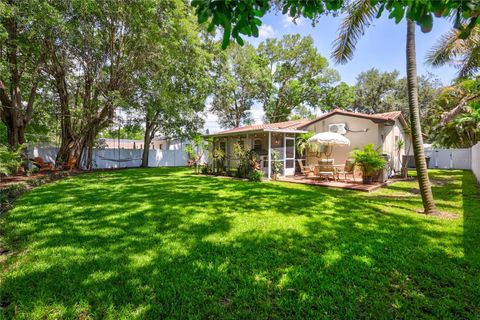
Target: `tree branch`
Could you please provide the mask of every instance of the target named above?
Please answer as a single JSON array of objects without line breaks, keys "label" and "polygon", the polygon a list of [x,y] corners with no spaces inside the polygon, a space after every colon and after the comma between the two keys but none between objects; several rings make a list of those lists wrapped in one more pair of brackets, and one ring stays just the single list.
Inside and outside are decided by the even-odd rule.
[{"label": "tree branch", "polygon": [[464,111],[467,104],[471,101],[475,99],[480,98],[480,93],[477,93],[473,95],[468,95],[464,97],[460,100],[459,104],[451,110],[443,113],[441,117],[441,123],[444,125],[451,121],[453,118]]}]

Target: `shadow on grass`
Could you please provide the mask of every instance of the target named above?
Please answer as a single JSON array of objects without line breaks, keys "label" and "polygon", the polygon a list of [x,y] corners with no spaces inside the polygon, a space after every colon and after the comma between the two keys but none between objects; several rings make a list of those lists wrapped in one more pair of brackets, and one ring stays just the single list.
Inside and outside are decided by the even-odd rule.
[{"label": "shadow on grass", "polygon": [[[393,202],[387,197],[414,187],[413,183],[396,184],[383,192],[368,195],[358,192],[279,183],[260,184],[188,175],[185,170],[158,169],[89,174],[37,189],[21,198],[7,218],[8,240],[23,252],[10,259],[2,277],[0,296],[6,317],[42,317],[50,315],[66,318],[86,317],[101,318],[295,318],[438,317],[453,316],[469,318],[479,313],[477,301],[479,295],[478,272],[478,203],[464,191],[472,190],[470,172],[455,178],[462,179],[462,184],[445,184],[435,191],[441,194],[451,192],[453,201],[459,197],[456,188],[463,188],[463,207],[465,211],[465,233],[462,238],[461,221],[447,221],[409,214],[411,208],[419,205],[418,196]],[[441,205],[455,207],[454,203],[447,202]]]}]

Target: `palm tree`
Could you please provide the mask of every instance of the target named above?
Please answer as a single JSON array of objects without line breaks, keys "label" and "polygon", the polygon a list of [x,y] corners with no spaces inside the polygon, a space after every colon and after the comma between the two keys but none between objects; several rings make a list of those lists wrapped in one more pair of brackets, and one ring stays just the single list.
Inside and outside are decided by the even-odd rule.
[{"label": "palm tree", "polygon": [[416,168],[420,191],[424,208],[424,213],[427,214],[434,213],[436,210],[435,204],[428,175],[428,170],[425,158],[420,120],[420,116],[418,98],[417,68],[416,61],[415,36],[415,22],[411,20],[407,20],[407,43],[406,47],[407,81],[409,103],[410,119],[412,127],[411,133],[412,135],[412,143]]},{"label": "palm tree", "polygon": [[[425,214],[431,214],[436,212],[436,208],[430,183],[428,176],[428,172],[424,152],[418,98],[418,83],[416,67],[415,32],[415,21],[407,20],[407,44],[406,48],[407,76],[407,86],[408,90],[410,118],[412,127],[411,130],[412,142],[420,191],[422,199]],[[378,12],[378,7],[372,5],[370,0],[357,0],[347,7],[347,15],[343,21],[340,28],[338,37],[334,43],[333,57],[337,63],[345,63],[352,58],[356,44]]]}]

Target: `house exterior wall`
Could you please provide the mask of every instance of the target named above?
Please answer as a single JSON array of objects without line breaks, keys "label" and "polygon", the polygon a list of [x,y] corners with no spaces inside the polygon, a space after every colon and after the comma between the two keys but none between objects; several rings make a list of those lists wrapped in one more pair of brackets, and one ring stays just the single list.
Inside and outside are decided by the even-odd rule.
[{"label": "house exterior wall", "polygon": [[[393,170],[397,172],[401,171],[402,163],[402,157],[409,152],[411,153],[411,148],[410,146],[411,142],[409,136],[406,135],[403,129],[403,126],[397,118],[394,125],[379,125],[381,132],[383,129],[383,145],[382,152],[390,156],[390,166]],[[402,140],[405,142],[404,146],[400,149],[397,147],[400,140]]]},{"label": "house exterior wall", "polygon": [[[329,125],[334,124],[345,123],[350,130],[344,136],[350,140],[350,146],[337,146],[333,147],[332,154],[328,157],[333,159],[336,164],[341,164],[345,163],[351,151],[355,148],[360,148],[369,143],[374,143],[376,147],[383,146],[379,125],[368,119],[361,118],[342,115],[334,115],[332,116],[314,123],[306,127],[307,130],[316,133],[325,132],[329,130]],[[317,163],[320,158],[313,153],[306,152],[306,165],[313,165]],[[322,154],[322,159],[326,156]],[[358,132],[350,132],[352,131],[360,131]],[[361,131],[367,129],[367,131]]]}]

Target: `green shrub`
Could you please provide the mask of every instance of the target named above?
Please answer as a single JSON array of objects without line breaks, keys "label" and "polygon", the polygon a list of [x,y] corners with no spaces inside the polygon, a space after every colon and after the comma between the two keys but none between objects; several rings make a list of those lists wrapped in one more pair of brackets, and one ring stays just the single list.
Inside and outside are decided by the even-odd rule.
[{"label": "green shrub", "polygon": [[7,146],[0,145],[0,175],[8,175],[16,172],[19,167],[21,163],[21,153],[25,147],[21,145],[15,151],[11,151]]},{"label": "green shrub", "polygon": [[263,171],[259,170],[253,170],[249,175],[248,180],[249,178],[249,181],[257,182],[261,182],[263,179],[264,175]]}]

